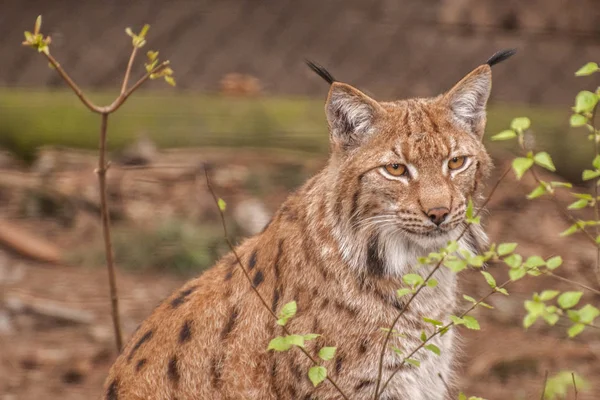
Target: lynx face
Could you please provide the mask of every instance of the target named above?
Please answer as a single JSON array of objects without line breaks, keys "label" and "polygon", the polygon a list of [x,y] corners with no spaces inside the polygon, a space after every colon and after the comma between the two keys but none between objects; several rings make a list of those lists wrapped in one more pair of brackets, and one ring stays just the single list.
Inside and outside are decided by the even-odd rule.
[{"label": "lynx face", "polygon": [[[369,251],[383,258],[391,247],[401,247],[396,252],[407,253],[407,248],[413,247],[416,257],[438,249],[451,240],[456,239],[464,228],[465,211],[469,198],[477,195],[478,183],[487,175],[492,163],[481,141],[485,124],[485,107],[491,86],[490,66],[485,65],[476,69],[446,94],[433,98],[379,103],[349,85],[338,83],[332,84],[326,108],[331,133],[332,161],[329,167],[337,173],[336,188],[338,206],[337,235],[344,253],[357,264],[362,264],[364,260],[349,253],[357,254],[357,240],[361,237],[367,240],[365,257],[369,258]],[[474,247],[474,243],[467,243],[465,247]]]}]

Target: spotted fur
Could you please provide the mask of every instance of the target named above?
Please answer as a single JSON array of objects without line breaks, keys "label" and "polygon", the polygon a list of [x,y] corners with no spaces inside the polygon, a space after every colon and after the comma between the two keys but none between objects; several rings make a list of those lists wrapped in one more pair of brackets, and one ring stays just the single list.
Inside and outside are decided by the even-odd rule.
[{"label": "spotted fur", "polygon": [[[166,300],[142,325],[109,372],[104,394],[106,400],[153,399],[340,399],[334,387],[326,382],[315,388],[306,376],[311,363],[297,348],[283,353],[267,352],[268,342],[283,331],[253,292],[252,284],[276,313],[284,304],[295,299],[299,313],[287,324],[291,332],[322,334],[318,341],[309,343],[305,349],[314,356],[321,345],[337,346],[336,358],[322,364],[353,399],[371,398],[377,377],[378,358],[383,338],[381,327],[387,327],[406,303],[394,295],[406,273],[428,274],[430,267],[417,268],[417,258],[442,247],[465,227],[464,218],[468,198],[477,198],[492,163],[481,142],[485,123],[485,107],[491,87],[491,67],[487,63],[475,69],[445,94],[432,98],[378,103],[355,88],[332,79],[325,110],[330,130],[331,156],[326,167],[289,197],[263,232],[245,241],[236,249],[253,282],[248,282],[231,254]],[[442,400],[447,389],[438,374],[451,383],[454,344],[452,332],[432,340],[441,350],[441,357],[422,350],[414,356],[422,362],[420,368],[404,365],[383,393],[382,399]],[[391,345],[408,351],[420,343],[419,334],[432,328],[422,321],[424,316],[444,321],[454,308],[456,281],[454,275],[443,268],[434,274],[440,285],[422,290],[396,327],[406,335],[405,339],[393,338]],[[485,236],[480,229],[472,229],[460,241],[460,246],[474,252]],[[384,379],[400,365],[401,357],[390,351],[384,359]],[[459,171],[448,169],[449,158],[468,155],[467,165]],[[428,210],[445,208],[449,211],[438,227],[428,216]],[[406,176],[391,176],[383,166],[400,163],[406,167]]]}]

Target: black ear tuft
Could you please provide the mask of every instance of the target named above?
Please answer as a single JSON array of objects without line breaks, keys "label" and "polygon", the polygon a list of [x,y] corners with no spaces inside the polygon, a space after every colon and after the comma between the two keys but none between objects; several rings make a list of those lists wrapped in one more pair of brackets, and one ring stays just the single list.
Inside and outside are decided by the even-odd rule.
[{"label": "black ear tuft", "polygon": [[306,64],[318,75],[323,79],[330,84],[331,84],[337,81],[336,80],[325,68],[320,65],[313,62],[307,59],[306,61],[305,59]]},{"label": "black ear tuft", "polygon": [[487,64],[491,67],[509,58],[514,55],[517,51],[517,49],[506,49],[497,52],[488,59],[486,63]]}]

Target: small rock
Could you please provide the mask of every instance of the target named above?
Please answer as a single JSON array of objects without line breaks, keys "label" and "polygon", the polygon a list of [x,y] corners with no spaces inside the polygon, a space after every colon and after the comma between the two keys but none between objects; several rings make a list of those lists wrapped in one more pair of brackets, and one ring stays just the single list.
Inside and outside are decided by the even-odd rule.
[{"label": "small rock", "polygon": [[0,310],[0,335],[9,335],[13,333],[14,331],[14,327],[12,323],[11,319],[7,311],[5,310]]},{"label": "small rock", "polygon": [[267,224],[270,220],[271,216],[265,205],[259,200],[254,198],[250,198],[242,201],[237,204],[234,209],[233,216],[240,227],[248,234],[253,235],[260,232]]}]

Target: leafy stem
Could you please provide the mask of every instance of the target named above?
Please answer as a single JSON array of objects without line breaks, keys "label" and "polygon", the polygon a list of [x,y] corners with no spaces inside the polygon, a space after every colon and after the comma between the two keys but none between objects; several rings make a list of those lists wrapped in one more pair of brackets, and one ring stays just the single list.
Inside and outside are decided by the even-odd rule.
[{"label": "leafy stem", "polygon": [[[206,166],[205,165],[204,170],[207,187],[218,209],[221,223],[225,240],[229,248],[235,256],[238,267],[243,273],[251,288],[264,307],[276,322],[279,318],[271,308],[253,283],[250,275],[245,267],[230,238],[227,227],[224,211],[224,201],[217,196],[212,186]],[[325,378],[332,384],[342,397],[343,399],[348,400],[349,398],[342,390],[335,381],[335,380],[328,375]],[[316,366],[320,366],[319,362],[307,352],[305,348],[301,346],[295,346]],[[284,324],[282,328],[286,335],[293,335]]]},{"label": "leafy stem", "polygon": [[[374,400],[378,399],[383,391],[383,389],[379,391],[383,375],[383,364],[386,350],[393,332],[397,323],[408,309],[410,305],[436,271],[441,267],[446,258],[447,257],[442,257],[426,277],[423,284],[421,284],[411,296],[403,308],[396,316],[389,328],[387,330],[379,357],[377,379],[374,394]],[[490,200],[500,184],[510,171],[510,166],[502,174],[495,184],[484,202],[474,215],[473,219],[476,219]],[[468,224],[462,231],[456,240],[457,242],[462,238],[469,228]]]}]

